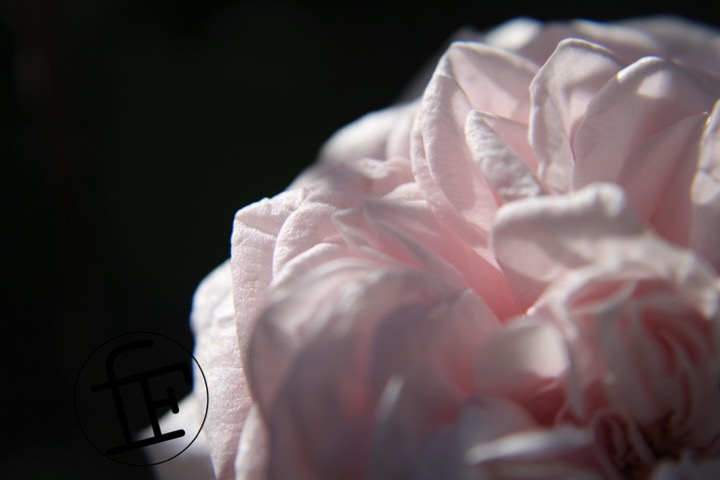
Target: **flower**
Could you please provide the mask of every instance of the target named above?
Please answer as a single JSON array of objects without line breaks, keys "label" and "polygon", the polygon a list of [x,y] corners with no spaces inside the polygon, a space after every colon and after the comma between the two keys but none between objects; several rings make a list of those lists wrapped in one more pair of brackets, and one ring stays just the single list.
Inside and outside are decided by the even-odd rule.
[{"label": "flower", "polygon": [[204,368],[212,400],[204,430],[218,479],[404,478],[697,478],[720,473],[719,353],[720,252],[720,34],[675,18],[655,18],[608,24],[580,21],[544,25],[530,20],[512,21],[485,35],[472,35],[449,46],[418,99],[369,115],[338,132],[324,147],[318,160],[284,192],[239,210],[235,218],[231,258],[198,287],[193,312],[197,357]]}]

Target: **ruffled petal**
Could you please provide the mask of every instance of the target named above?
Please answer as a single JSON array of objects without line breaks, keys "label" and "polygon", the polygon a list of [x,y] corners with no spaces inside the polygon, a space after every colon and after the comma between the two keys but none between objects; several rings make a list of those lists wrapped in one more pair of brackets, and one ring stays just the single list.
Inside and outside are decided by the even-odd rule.
[{"label": "ruffled petal", "polygon": [[[291,472],[298,478],[310,477],[355,478],[362,473],[372,419],[372,408],[392,371],[418,365],[412,358],[427,359],[428,373],[436,368],[440,379],[457,381],[456,390],[471,383],[472,361],[456,341],[420,343],[422,330],[407,338],[407,349],[399,343],[396,350],[372,346],[375,339],[391,338],[378,333],[380,329],[400,328],[398,341],[403,338],[402,332],[416,325],[447,325],[447,329],[427,331],[429,336],[467,332],[469,326],[498,325],[492,314],[471,291],[463,294],[428,275],[412,270],[379,269],[368,263],[346,260],[334,262],[309,274],[300,285],[282,291],[263,316],[255,332],[250,359],[252,384],[262,413],[270,430],[269,478],[285,478]],[[475,352],[471,342],[481,341],[484,336],[481,329],[477,335],[467,335],[468,352]],[[466,364],[466,380],[454,358]],[[455,344],[455,349],[444,353],[443,347]],[[453,328],[454,319],[460,322]],[[456,304],[461,308],[453,312]]]},{"label": "ruffled petal", "polygon": [[273,275],[279,274],[285,264],[295,257],[312,248],[322,245],[340,244],[342,240],[332,218],[333,214],[345,209],[354,207],[369,199],[381,198],[401,185],[413,181],[409,161],[400,157],[395,157],[384,161],[365,159],[353,160],[334,167],[322,181],[308,186],[302,202],[287,218],[281,227],[273,254]]},{"label": "ruffled petal", "polygon": [[578,129],[573,144],[576,162],[573,181],[574,188],[578,189],[590,183],[600,181],[617,181],[624,165],[635,150],[657,133],[683,119],[709,110],[716,99],[694,77],[670,62],[657,58],[644,58],[626,68],[608,82],[589,104],[584,119]]},{"label": "ruffled petal", "polygon": [[624,237],[642,234],[644,226],[631,210],[621,190],[615,186],[607,184],[595,184],[581,191],[561,197],[541,197],[506,204],[499,212],[494,224],[492,245],[495,255],[513,290],[518,308],[522,311],[528,308],[548,285],[568,271],[587,264],[598,255],[598,239]]},{"label": "ruffled petal", "polygon": [[194,298],[191,319],[196,341],[194,354],[204,373],[207,387],[199,375],[195,375],[194,397],[201,403],[207,402],[207,391],[210,397],[206,422],[201,434],[207,438],[217,479],[234,479],[234,464],[237,447],[245,419],[252,403],[241,361],[235,312],[233,305],[231,268],[229,260],[217,268],[200,284]]},{"label": "ruffled petal", "polygon": [[489,124],[492,120],[478,111],[473,110],[468,117],[466,125],[466,138],[473,159],[482,174],[495,191],[502,203],[524,198],[537,196],[544,193],[544,189],[528,165]]},{"label": "ruffled petal", "polygon": [[485,299],[497,316],[504,319],[510,317],[516,310],[508,285],[499,269],[478,255],[432,213],[424,200],[402,201],[395,198],[391,200],[367,202],[362,208],[346,210],[335,215],[334,219],[348,242],[360,248],[368,249],[424,271],[431,271],[444,281],[459,288],[470,287]]},{"label": "ruffled petal", "polygon": [[437,215],[460,235],[479,254],[490,260],[487,227],[494,216],[497,206],[493,193],[473,163],[465,139],[464,128],[466,119],[471,109],[467,99],[455,81],[443,74],[435,74],[423,98],[423,107],[416,120],[412,138],[412,161],[414,177],[423,195]]},{"label": "ruffled petal", "polygon": [[686,118],[656,134],[629,156],[618,178],[618,183],[627,193],[630,203],[644,220],[653,227],[660,236],[680,246],[689,247],[691,226],[693,222],[691,199],[689,194],[698,163],[698,147],[707,115],[703,113]]},{"label": "ruffled petal", "polygon": [[467,97],[471,108],[520,122],[526,122],[529,114],[529,97],[528,88],[538,68],[536,64],[510,52],[479,43],[470,43],[458,42],[450,46],[435,74],[446,75],[454,80]]},{"label": "ruffled petal", "polygon": [[532,105],[530,125],[530,139],[539,161],[538,174],[545,186],[553,193],[566,193],[571,189],[572,175],[575,160],[571,145],[577,129],[589,103],[611,77],[625,66],[613,53],[598,45],[575,39],[562,41],[535,77],[531,86]]},{"label": "ruffled petal", "polygon": [[300,175],[288,188],[290,189],[310,186],[314,182],[324,176],[337,165],[364,158],[382,160],[398,155],[409,159],[409,133],[415,112],[418,107],[418,102],[411,102],[368,114],[336,132],[324,145],[321,150],[317,162]]},{"label": "ruffled petal", "polygon": [[283,193],[272,199],[267,199],[244,208],[236,214],[234,224],[232,238],[231,265],[233,280],[233,294],[237,323],[238,338],[241,348],[241,354],[245,354],[249,334],[257,316],[265,305],[268,287],[273,279],[273,267],[274,252],[280,231],[291,214],[300,207],[306,195],[305,189],[295,189]]}]

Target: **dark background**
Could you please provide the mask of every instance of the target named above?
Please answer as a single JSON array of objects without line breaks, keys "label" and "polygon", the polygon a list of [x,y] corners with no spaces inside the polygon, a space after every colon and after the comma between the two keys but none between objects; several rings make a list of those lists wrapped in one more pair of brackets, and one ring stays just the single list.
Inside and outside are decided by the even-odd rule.
[{"label": "dark background", "polygon": [[148,469],[118,466],[95,451],[80,433],[73,415],[73,384],[84,359],[107,338],[129,331],[145,330],[164,334],[193,347],[187,320],[196,283],[228,256],[233,214],[239,207],[281,191],[303,167],[312,162],[321,143],[334,131],[360,115],[393,103],[409,80],[458,28],[469,24],[483,30],[520,14],[541,19],[586,18],[608,20],[653,13],[675,13],[718,26],[720,18],[705,2],[580,2],[570,11],[566,4],[528,1],[426,2],[418,0],[369,5],[312,1],[246,2],[223,0],[20,0],[0,2],[0,249],[6,286],[2,289],[2,365],[0,477],[11,479],[151,478]]}]

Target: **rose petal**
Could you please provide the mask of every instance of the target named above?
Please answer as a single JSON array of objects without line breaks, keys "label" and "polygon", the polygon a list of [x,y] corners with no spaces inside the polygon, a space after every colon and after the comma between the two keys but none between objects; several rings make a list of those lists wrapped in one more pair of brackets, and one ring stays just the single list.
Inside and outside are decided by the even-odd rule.
[{"label": "rose petal", "polygon": [[217,268],[200,284],[194,297],[191,319],[195,338],[195,357],[203,369],[208,389],[199,375],[195,375],[194,396],[202,403],[207,401],[206,392],[210,392],[211,401],[208,407],[207,417],[203,433],[207,438],[217,479],[227,479],[234,478],[234,461],[239,439],[247,413],[252,403],[247,387],[245,375],[241,363],[238,341],[238,335],[232,296],[232,278],[229,260]]},{"label": "rose petal", "polygon": [[[251,351],[251,379],[261,410],[270,430],[269,478],[279,478],[291,472],[305,471],[336,478],[348,478],[360,474],[369,432],[374,394],[371,389],[371,359],[383,360],[370,352],[380,326],[387,321],[416,321],[434,310],[466,298],[431,276],[410,270],[377,269],[367,263],[336,261],[322,269],[313,270],[296,289],[288,289],[271,304],[256,328]],[[438,315],[437,319],[452,325],[452,317],[462,322],[477,321],[481,325],[489,320],[482,316],[470,317],[467,312],[477,312],[479,299],[469,291],[475,302],[455,314]],[[433,363],[444,356],[418,350]],[[470,335],[469,342],[483,337]],[[381,362],[381,374],[387,364]]]},{"label": "rose petal", "polygon": [[531,85],[532,106],[530,125],[530,139],[539,161],[539,169],[538,174],[547,188],[554,193],[565,193],[570,190],[574,160],[571,144],[576,131],[590,101],[609,79],[624,67],[614,54],[600,46],[576,39],[562,41],[535,77]]},{"label": "rose petal", "polygon": [[248,413],[238,447],[235,466],[236,475],[235,480],[262,480],[264,477],[264,473],[267,461],[267,441],[265,428],[256,405]]},{"label": "rose petal", "polygon": [[320,152],[318,160],[313,166],[305,171],[290,185],[289,189],[302,187],[306,187],[325,175],[336,165],[367,158],[383,160],[392,156],[400,155],[409,158],[409,145],[408,134],[411,127],[414,114],[418,106],[418,102],[414,102],[396,106],[368,114],[343,128],[337,132],[325,143]]},{"label": "rose petal", "polygon": [[644,56],[661,53],[658,43],[652,36],[640,31],[618,24],[597,22],[585,20],[576,20],[568,22],[559,22],[547,23],[533,41],[522,48],[518,53],[542,65],[551,55],[559,43],[566,39],[579,39],[599,45],[611,51],[626,63],[631,63]]},{"label": "rose petal", "polygon": [[618,184],[625,189],[632,205],[642,218],[652,225],[657,233],[666,239],[684,247],[689,246],[691,225],[693,221],[691,199],[689,193],[697,167],[698,147],[707,115],[699,114],[687,118],[656,134],[630,156],[624,165],[618,179]]},{"label": "rose petal", "polygon": [[488,232],[483,229],[493,218],[497,206],[494,196],[472,161],[464,139],[464,122],[470,110],[467,98],[452,79],[440,74],[435,74],[423,98],[423,107],[416,120],[412,138],[412,161],[414,177],[423,195],[437,215],[460,235],[477,253],[492,261],[488,248]]},{"label": "rose petal", "polygon": [[555,395],[556,401],[552,401],[551,392],[563,377],[568,366],[568,352],[560,333],[549,325],[516,320],[492,338],[478,355],[476,370],[476,390],[486,395],[496,396],[511,399],[524,406],[536,416],[542,415],[544,420],[550,422],[554,421],[554,416],[563,406],[562,396]]},{"label": "rose petal", "polygon": [[523,198],[538,196],[543,193],[543,188],[530,168],[488,124],[482,114],[473,110],[468,117],[466,125],[466,136],[468,145],[474,161],[485,178],[492,186],[503,203]]},{"label": "rose petal", "polygon": [[693,207],[690,246],[720,270],[720,222],[720,102],[717,102],[710,117],[707,122],[700,144],[698,168],[691,190]]},{"label": "rose petal", "polygon": [[513,290],[518,307],[522,311],[531,305],[547,285],[568,271],[586,264],[598,254],[597,239],[602,238],[615,238],[643,234],[643,225],[630,209],[622,192],[615,186],[607,184],[595,184],[583,190],[561,197],[542,197],[506,204],[499,212],[494,224],[492,244],[494,253]]},{"label": "rose petal", "polygon": [[283,193],[272,199],[266,199],[241,209],[235,216],[232,239],[231,263],[233,279],[233,295],[236,313],[237,329],[241,352],[245,354],[249,333],[256,318],[266,302],[267,288],[272,280],[274,251],[280,231],[291,214],[300,207],[306,195],[306,191],[302,189],[295,189]]},{"label": "rose petal", "polygon": [[[578,129],[573,145],[576,161],[573,182],[576,189],[596,181],[617,181],[625,163],[633,151],[658,132],[687,117],[707,111],[716,100],[696,79],[676,65],[658,58],[644,58],[629,66],[608,82],[589,104],[584,119]],[[613,128],[614,124],[622,127]]]},{"label": "rose petal", "polygon": [[494,28],[485,34],[484,39],[485,43],[499,48],[516,51],[520,50],[534,40],[542,31],[543,27],[541,23],[533,19],[520,17],[516,19],[509,20]]},{"label": "rose petal", "polygon": [[[372,201],[365,204],[362,209],[346,210],[334,216],[334,220],[350,243],[361,247],[365,247],[426,271],[432,271],[449,284],[464,288],[468,286],[476,291],[488,304],[499,318],[508,318],[516,311],[509,287],[498,268],[490,264],[472,250],[449,228],[437,219],[423,200],[406,201],[394,200]],[[447,263],[454,268],[449,271]]]},{"label": "rose petal", "polygon": [[457,42],[449,48],[436,73],[446,75],[453,79],[466,95],[470,105],[475,110],[491,112],[496,115],[520,122],[525,122],[529,114],[528,88],[539,67],[526,59],[513,53],[479,43],[471,43]]},{"label": "rose petal", "polygon": [[342,239],[332,219],[334,213],[361,204],[367,199],[380,198],[392,191],[400,185],[412,181],[409,160],[396,157],[385,161],[362,159],[335,166],[323,180],[306,188],[307,192],[302,202],[287,218],[279,232],[273,257],[273,272],[276,276],[285,264],[301,253],[319,245],[341,243]]},{"label": "rose petal", "polygon": [[657,16],[622,21],[622,24],[636,30],[644,31],[656,41],[665,58],[683,66],[700,67],[720,76],[720,42],[716,30],[700,23],[693,22],[678,16]]}]

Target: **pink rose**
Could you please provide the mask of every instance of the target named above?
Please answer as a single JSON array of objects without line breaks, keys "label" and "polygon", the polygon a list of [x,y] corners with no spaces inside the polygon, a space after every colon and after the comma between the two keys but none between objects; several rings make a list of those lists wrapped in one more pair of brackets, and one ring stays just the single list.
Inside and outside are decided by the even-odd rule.
[{"label": "pink rose", "polygon": [[204,368],[212,400],[204,432],[219,479],[572,478],[705,478],[720,475],[719,311],[720,213],[720,34],[676,19],[647,19],[608,25],[582,21],[544,25],[523,19],[452,45],[443,56],[419,99],[365,117],[337,133],[322,150],[319,160],[281,194],[241,209],[235,219],[231,259],[202,282],[195,297],[193,324],[197,338],[196,357]]}]

